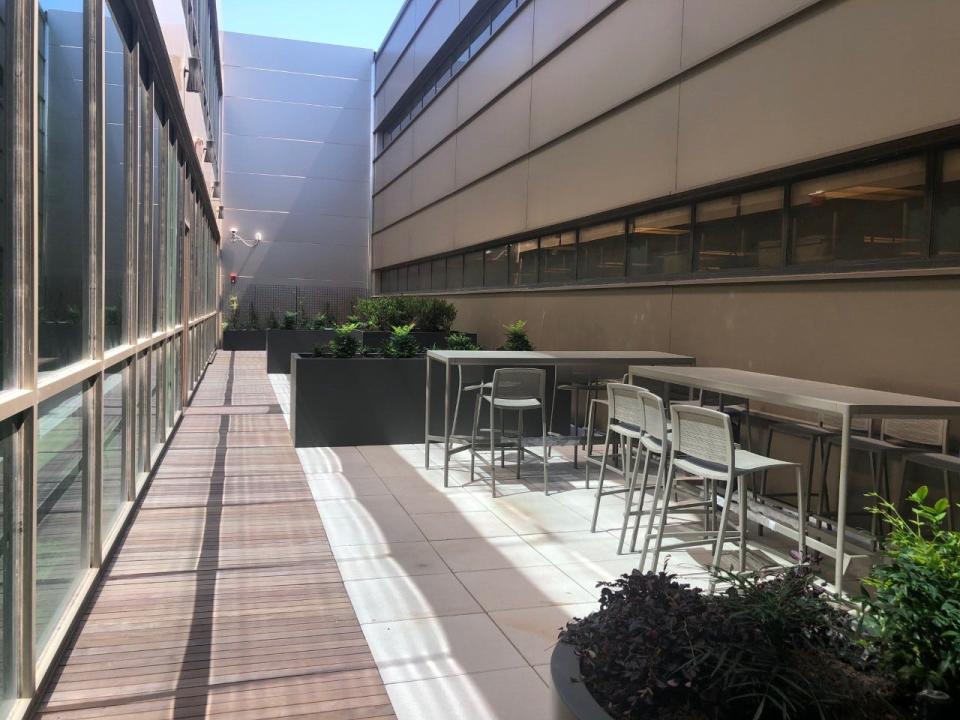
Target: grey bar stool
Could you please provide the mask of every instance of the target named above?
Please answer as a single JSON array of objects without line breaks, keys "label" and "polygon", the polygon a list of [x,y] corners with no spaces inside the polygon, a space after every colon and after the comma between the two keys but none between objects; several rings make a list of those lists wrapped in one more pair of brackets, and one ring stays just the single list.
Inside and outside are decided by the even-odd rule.
[{"label": "grey bar stool", "polygon": [[[640,462],[640,440],[643,434],[644,424],[644,409],[640,394],[643,389],[638,387],[621,383],[608,383],[607,388],[607,400],[609,408],[609,414],[595,500],[595,504],[591,526],[591,532],[596,532],[601,499],[607,495],[627,493],[635,484]],[[624,460],[624,486],[604,491],[605,480],[613,438],[619,439]],[[636,458],[633,452],[634,442],[637,449]]]},{"label": "grey bar stool", "polygon": [[[727,542],[726,531],[730,509],[735,495],[738,499],[738,566],[741,573],[746,567],[747,508],[746,476],[772,468],[793,467],[796,474],[798,498],[798,542],[801,559],[805,554],[806,505],[803,493],[802,472],[799,464],[770,458],[735,447],[731,419],[726,413],[702,407],[686,405],[672,405],[671,412],[673,440],[670,457],[670,465],[660,497],[654,496],[655,510],[660,515],[655,530],[644,538],[640,569],[644,568],[650,543],[655,542],[652,567],[657,568],[670,512],[700,507],[711,513],[715,512],[717,501],[717,483],[724,486],[723,505],[717,531],[673,531],[671,537],[697,536],[696,540],[686,540],[669,545],[671,550],[708,544],[712,539],[713,551],[710,586],[710,593],[714,591],[723,546]],[[670,498],[674,494],[678,470],[711,483],[712,489],[707,500],[672,504]]]},{"label": "grey bar stool", "polygon": [[544,494],[548,494],[547,424],[545,398],[546,370],[534,368],[502,368],[495,370],[490,387],[480,389],[475,411],[471,440],[470,482],[474,481],[476,456],[480,414],[483,403],[489,403],[489,425],[486,429],[490,437],[490,460],[489,464],[493,496],[496,497],[496,434],[495,411],[508,412],[517,411],[517,462],[516,477],[520,478],[520,467],[524,455],[523,438],[523,415],[525,411],[540,410],[542,429]]},{"label": "grey bar stool", "polygon": [[902,508],[905,503],[906,495],[907,466],[911,464],[940,471],[942,475],[944,496],[948,502],[948,510],[946,516],[947,529],[952,531],[954,527],[953,513],[955,508],[950,478],[952,474],[960,478],[960,457],[942,453],[912,453],[905,456],[899,496],[898,508]]}]

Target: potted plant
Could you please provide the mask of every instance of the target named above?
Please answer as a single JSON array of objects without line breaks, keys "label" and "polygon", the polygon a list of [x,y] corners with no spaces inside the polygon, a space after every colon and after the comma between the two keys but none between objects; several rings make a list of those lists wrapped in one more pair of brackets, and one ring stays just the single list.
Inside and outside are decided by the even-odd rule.
[{"label": "potted plant", "polygon": [[[354,309],[354,317],[361,325],[361,341],[365,346],[380,347],[389,339],[392,328],[414,324],[411,334],[424,347],[446,348],[452,325],[456,317],[456,307],[444,299],[410,296],[386,297],[364,298],[358,301]],[[468,334],[475,343],[477,334]]]},{"label": "potted plant", "polygon": [[266,333],[261,329],[258,316],[252,302],[249,307],[247,322],[245,326],[240,319],[239,302],[236,295],[231,295],[229,299],[229,306],[231,311],[229,320],[223,332],[223,349],[229,351],[263,351],[266,346]]},{"label": "potted plant", "polygon": [[535,348],[528,336],[526,330],[526,321],[522,320],[518,320],[513,323],[504,326],[506,335],[504,345],[499,349],[507,351],[533,351]]},{"label": "potted plant", "polygon": [[290,374],[290,358],[293,353],[310,352],[317,344],[327,344],[333,337],[333,330],[325,314],[319,312],[311,322],[307,320],[302,302],[298,302],[298,310],[289,310],[284,313],[281,327],[269,329],[266,339],[267,361],[267,373]]},{"label": "potted plant", "polygon": [[426,368],[421,346],[414,336],[412,324],[395,326],[381,351],[364,347],[358,332],[358,322],[338,326],[327,343],[318,345],[312,354],[294,352],[291,356],[291,433],[296,447],[403,444],[423,441]]}]

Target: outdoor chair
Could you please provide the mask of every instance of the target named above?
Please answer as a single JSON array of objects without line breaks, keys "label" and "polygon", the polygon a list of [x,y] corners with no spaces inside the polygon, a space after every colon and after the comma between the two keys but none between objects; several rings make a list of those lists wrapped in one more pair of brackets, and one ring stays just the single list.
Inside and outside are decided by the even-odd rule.
[{"label": "outdoor chair", "polygon": [[485,431],[489,432],[490,472],[493,496],[496,497],[496,446],[497,430],[495,420],[496,410],[501,412],[501,438],[504,434],[502,428],[503,412],[517,412],[517,461],[516,478],[520,478],[520,467],[524,458],[523,435],[523,419],[525,411],[538,410],[541,417],[543,456],[542,454],[544,494],[548,493],[547,421],[545,403],[546,370],[534,368],[502,368],[494,371],[493,378],[489,388],[480,389],[475,411],[471,440],[470,482],[474,482],[475,462],[478,452],[477,439],[481,409],[484,403],[489,404],[489,424]]},{"label": "outdoor chair", "polygon": [[[644,432],[639,441],[645,454],[642,476],[641,498],[635,511],[633,501],[636,490],[635,474],[631,480],[627,495],[623,520],[617,554],[622,554],[630,517],[636,517],[632,535],[630,548],[631,552],[635,551],[645,495],[648,485],[648,478],[651,461],[655,459],[657,463],[656,479],[654,485],[654,499],[663,488],[672,439],[672,433],[668,425],[665,406],[662,399],[658,395],[643,389],[638,395],[643,405],[644,417]],[[648,519],[647,533],[651,533],[656,505],[652,499]]]},{"label": "outdoor chair", "polygon": [[[806,512],[800,464],[770,458],[737,448],[734,443],[731,419],[725,412],[689,405],[672,405],[671,413],[673,439],[670,456],[670,464],[662,491],[654,495],[654,511],[659,513],[656,529],[644,538],[640,566],[644,570],[650,542],[655,543],[651,568],[657,569],[669,514],[676,512],[703,511],[712,516],[719,501],[718,484],[723,486],[723,498],[718,530],[683,530],[671,532],[670,537],[696,536],[694,540],[684,540],[670,545],[669,549],[673,550],[713,543],[710,592],[714,590],[723,547],[727,541],[726,532],[730,508],[736,496],[738,507],[738,571],[743,572],[746,566],[747,508],[746,476],[769,469],[791,467],[795,469],[798,495],[798,544],[801,559],[805,554],[805,536]],[[707,485],[706,499],[681,502],[671,500],[678,478],[678,471],[702,479]]]},{"label": "outdoor chair", "polygon": [[[882,419],[879,437],[863,436],[851,437],[850,451],[866,453],[869,457],[873,492],[891,500],[889,462],[890,456],[897,456],[904,460],[912,454],[936,452],[946,453],[948,422],[941,419],[886,419]],[[832,448],[840,446],[841,440],[840,435],[828,437],[821,481],[821,489],[826,486]],[[879,516],[874,513],[871,517],[871,532],[875,543],[879,543],[879,538],[882,530]],[[901,489],[903,485],[902,467],[901,465]]]},{"label": "outdoor chair", "polygon": [[[627,493],[635,484],[640,462],[640,441],[644,432],[644,409],[640,394],[644,390],[636,386],[620,383],[608,383],[607,388],[607,399],[609,413],[597,488],[595,498],[595,504],[591,527],[591,532],[596,532],[600,505],[602,498],[608,495]],[[614,439],[618,440],[622,450],[624,485],[610,490],[604,490],[606,475],[611,455],[611,448]],[[637,450],[634,458],[634,443]]]},{"label": "outdoor chair", "polygon": [[[596,397],[589,400],[587,415],[587,423],[585,443],[585,478],[586,488],[590,489],[590,464],[601,464],[603,455],[594,455],[593,450],[598,431],[596,427],[597,412],[600,407],[607,408],[609,422],[609,403],[607,398]],[[618,443],[614,437],[614,457],[619,458]],[[619,382],[628,385],[629,375],[624,375]],[[617,381],[608,381],[608,383]]]}]

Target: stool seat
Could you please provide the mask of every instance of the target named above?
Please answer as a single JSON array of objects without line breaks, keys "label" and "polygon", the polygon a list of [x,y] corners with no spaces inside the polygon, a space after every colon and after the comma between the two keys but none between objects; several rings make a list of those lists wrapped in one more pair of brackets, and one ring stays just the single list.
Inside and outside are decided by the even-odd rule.
[{"label": "stool seat", "polygon": [[[505,409],[519,410],[522,409],[536,409],[541,407],[542,403],[536,398],[517,399],[493,398],[492,400],[494,407]],[[491,396],[487,395],[481,395],[481,399],[487,402],[491,402]]]},{"label": "stool seat", "polygon": [[[792,468],[799,467],[799,463],[771,458],[741,449],[735,449],[735,466],[732,470],[733,474],[739,476],[777,468]],[[675,457],[674,462],[676,467],[689,473],[719,480],[725,480],[728,476],[727,468],[690,457]]]},{"label": "stool seat", "polygon": [[960,456],[951,455],[942,453],[918,452],[911,454],[905,458],[905,461],[940,470],[956,473],[960,473]]}]

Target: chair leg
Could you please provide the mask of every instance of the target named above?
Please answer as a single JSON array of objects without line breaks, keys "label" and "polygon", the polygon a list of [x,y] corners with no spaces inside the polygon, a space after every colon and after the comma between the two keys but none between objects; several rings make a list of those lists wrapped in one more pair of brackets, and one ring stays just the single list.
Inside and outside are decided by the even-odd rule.
[{"label": "chair leg", "polygon": [[799,559],[802,564],[806,554],[806,526],[808,521],[807,504],[809,496],[809,482],[808,480],[807,493],[804,493],[802,473],[802,469],[799,467],[795,468],[798,497],[797,501],[798,509],[798,543]]},{"label": "chair leg", "polygon": [[492,486],[492,496],[496,498],[496,464],[495,441],[495,409],[491,398],[489,418],[490,426],[490,470]]},{"label": "chair leg", "polygon": [[[818,515],[822,516],[829,512],[829,495],[826,483],[823,481],[818,489]],[[816,441],[818,455],[818,459],[822,469],[825,465],[825,444],[823,438],[819,437]],[[808,494],[808,501],[813,496]],[[825,479],[825,472],[823,476]]]},{"label": "chair leg", "polygon": [[[501,442],[501,450],[500,454],[501,468],[505,468],[505,447],[503,442]],[[503,409],[499,411],[500,421],[501,432],[505,432],[504,415]]]},{"label": "chair leg", "polygon": [[593,450],[593,438],[595,417],[597,404],[591,402],[589,406],[587,420],[587,439],[585,465],[585,478],[586,488],[590,489],[590,460]]},{"label": "chair leg", "polygon": [[[823,498],[827,498],[827,478],[829,470],[831,454],[833,445],[829,441],[826,445],[826,449],[822,464],[821,473],[820,492]],[[825,502],[826,506],[825,511],[821,512],[821,515],[829,512],[829,503]]]},{"label": "chair leg", "polygon": [[746,556],[747,548],[746,544],[747,532],[747,489],[746,478],[742,476],[737,480],[738,492],[738,530],[739,534],[738,555],[738,560],[739,572],[744,572],[746,568]]},{"label": "chair leg", "polygon": [[544,494],[548,495],[548,476],[547,433],[547,424],[545,404],[541,406],[543,452],[542,458],[544,487]]},{"label": "chair leg", "polygon": [[518,426],[517,449],[518,453],[516,471],[516,477],[519,481],[521,473],[521,466],[524,454],[523,447],[523,410],[518,410]]},{"label": "chair leg", "polygon": [[[638,456],[637,460],[634,464],[633,471],[630,476],[625,502],[623,518],[617,553],[619,555],[623,553],[623,547],[627,531],[629,519],[633,513],[633,504],[637,481],[637,472],[640,466],[639,457],[640,447],[638,443]],[[643,503],[643,495],[645,491],[651,453],[646,451],[643,466],[643,485],[639,505],[637,512],[638,519],[642,513]]]},{"label": "chair leg", "polygon": [[[669,498],[674,489],[675,483],[675,473],[676,471],[671,462],[666,474],[663,496],[663,501],[660,508],[660,514],[651,569],[654,573],[658,566],[660,556],[662,548],[662,541],[667,519],[669,507]],[[649,542],[649,535],[645,540],[645,544]]]},{"label": "chair leg", "polygon": [[[659,498],[663,488],[663,480],[666,458],[661,454],[656,457],[658,463],[654,486],[653,495],[651,499],[651,505],[648,512],[649,517],[648,522],[647,535],[649,536],[654,521],[654,517],[657,511]],[[632,533],[630,546],[631,552],[635,552],[637,543],[641,519],[641,514],[638,512]],[[646,490],[646,470],[645,474],[644,493]],[[648,458],[654,453],[648,453]]]},{"label": "chair leg", "polygon": [[611,431],[608,426],[606,433],[604,453],[601,463],[600,473],[599,473],[593,517],[591,525],[591,532],[596,532],[596,528],[598,517],[600,503],[603,492],[603,488],[609,452]]},{"label": "chair leg", "polygon": [[[808,457],[806,492],[806,497],[809,504],[809,498],[812,497],[813,483],[814,466],[816,458],[815,456],[816,450],[816,441],[811,438]],[[799,497],[798,499],[798,511],[799,509]]]},{"label": "chair leg", "polygon": [[480,396],[478,395],[475,408],[472,429],[470,452],[470,482],[474,482],[475,470],[475,463],[477,452],[477,434],[482,401]]},{"label": "chair leg", "polygon": [[457,392],[453,417],[450,433],[455,436],[460,405],[463,385],[463,373],[462,366],[458,366],[458,379]]},{"label": "chair leg", "polygon": [[720,561],[725,539],[725,535],[730,505],[734,490],[734,483],[741,482],[736,478],[731,476],[727,481],[724,506],[722,510],[716,537],[713,558],[713,566],[711,570],[711,577],[709,585],[709,594],[714,594],[716,583],[716,575],[717,571],[720,567]]},{"label": "chair leg", "polygon": [[745,446],[748,451],[752,451],[752,425],[750,413],[749,401],[745,401],[744,404],[745,409],[744,418],[744,423],[746,434],[746,439]]}]

